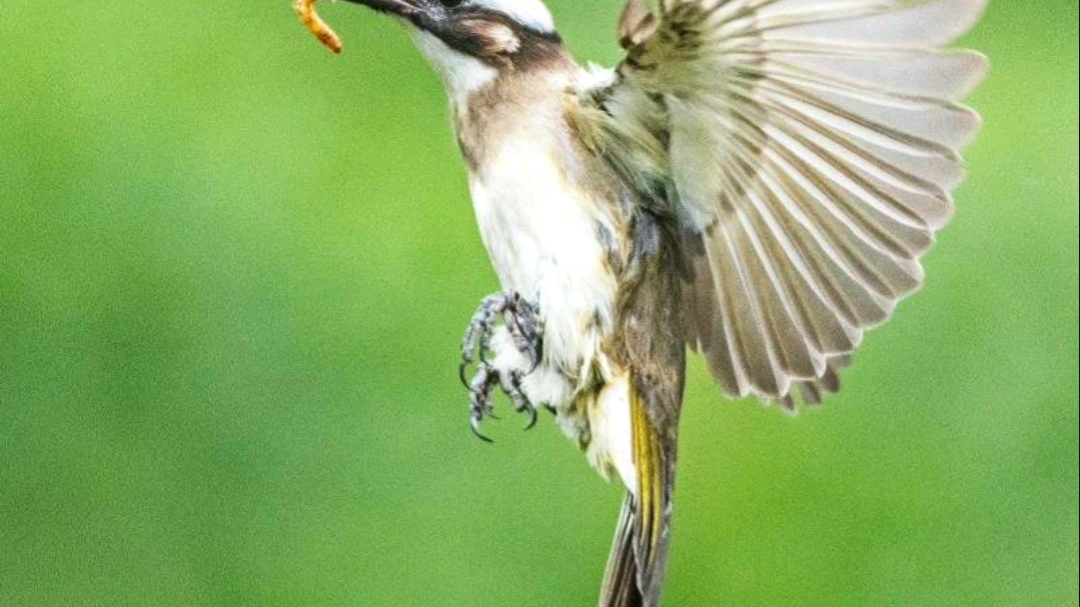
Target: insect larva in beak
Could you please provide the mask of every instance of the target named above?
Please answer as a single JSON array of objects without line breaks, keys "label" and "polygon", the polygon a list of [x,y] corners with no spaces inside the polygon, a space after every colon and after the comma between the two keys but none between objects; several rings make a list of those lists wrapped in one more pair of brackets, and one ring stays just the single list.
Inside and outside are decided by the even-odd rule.
[{"label": "insect larva in beak", "polygon": [[340,53],[342,49],[341,41],[337,34],[318,16],[314,9],[314,5],[319,0],[296,0],[294,7],[302,22],[313,35],[324,45],[335,53]]}]

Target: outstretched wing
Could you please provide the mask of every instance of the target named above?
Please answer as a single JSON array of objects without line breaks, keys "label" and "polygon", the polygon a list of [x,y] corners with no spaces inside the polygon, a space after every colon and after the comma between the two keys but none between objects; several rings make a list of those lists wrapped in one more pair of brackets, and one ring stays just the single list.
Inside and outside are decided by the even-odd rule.
[{"label": "outstretched wing", "polygon": [[965,173],[957,151],[972,138],[980,123],[979,115],[958,102],[981,80],[987,62],[978,52],[939,49],[970,28],[981,15],[986,0],[664,0],[656,15],[639,0],[630,0],[620,25],[620,40],[629,53],[612,78],[590,92],[603,117],[597,146],[624,177],[684,227],[686,256],[695,273],[688,304],[692,327],[689,340],[705,354],[713,373],[729,394],[779,400],[790,407],[795,385],[810,403],[838,387],[836,373],[859,343],[865,330],[886,320],[900,299],[918,288],[924,276],[919,260],[954,211],[950,194]]}]

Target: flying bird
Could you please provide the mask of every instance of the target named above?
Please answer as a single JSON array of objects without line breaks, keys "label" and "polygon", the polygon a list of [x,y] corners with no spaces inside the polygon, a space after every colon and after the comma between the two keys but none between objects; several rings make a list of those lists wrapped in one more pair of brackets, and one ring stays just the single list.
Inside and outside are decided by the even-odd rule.
[{"label": "flying bird", "polygon": [[[445,83],[480,232],[503,290],[483,300],[463,337],[462,378],[469,392],[470,422],[478,436],[498,391],[535,423],[537,406],[545,407],[601,474],[620,478],[626,494],[600,594],[600,607],[658,606],[670,538],[678,433],[687,347],[701,353],[725,394],[756,398],[790,409],[839,390],[839,374],[868,329],[888,319],[899,301],[923,283],[922,257],[953,213],[952,191],[965,176],[958,150],[973,138],[980,116],[960,103],[985,74],[986,58],[972,51],[942,49],[978,21],[986,0],[661,0],[657,8],[629,0],[616,29],[625,57],[613,70],[579,64],[570,56],[541,0],[349,0],[400,20]],[[314,0],[299,0],[304,21],[331,47],[339,43],[310,10]]]}]

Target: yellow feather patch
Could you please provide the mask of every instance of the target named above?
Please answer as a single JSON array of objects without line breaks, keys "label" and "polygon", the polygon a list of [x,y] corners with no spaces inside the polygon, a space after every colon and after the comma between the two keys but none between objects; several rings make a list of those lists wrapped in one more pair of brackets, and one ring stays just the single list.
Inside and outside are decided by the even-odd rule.
[{"label": "yellow feather patch", "polygon": [[633,442],[633,457],[637,472],[638,488],[636,503],[637,515],[635,519],[636,536],[640,553],[645,548],[646,554],[638,554],[640,564],[646,564],[651,560],[650,555],[659,543],[663,526],[664,494],[666,487],[667,468],[659,438],[649,420],[645,405],[631,381],[629,386]]}]

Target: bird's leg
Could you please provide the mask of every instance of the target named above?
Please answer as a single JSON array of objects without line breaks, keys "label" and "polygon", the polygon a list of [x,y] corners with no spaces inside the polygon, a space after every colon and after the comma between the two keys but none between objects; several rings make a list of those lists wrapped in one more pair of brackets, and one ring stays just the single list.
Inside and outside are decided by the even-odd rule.
[{"label": "bird's leg", "polygon": [[521,372],[516,370],[509,370],[499,373],[499,380],[501,389],[509,396],[514,405],[515,411],[520,413],[524,412],[528,413],[530,418],[528,423],[525,429],[530,429],[536,424],[537,418],[537,412],[535,407],[524,393],[521,387]]},{"label": "bird's leg", "polygon": [[541,359],[542,339],[538,307],[533,305],[515,292],[512,298],[510,307],[503,314],[505,323],[517,349],[528,357],[529,366],[523,375],[527,375],[536,369]]},{"label": "bird's leg", "polygon": [[487,442],[492,441],[480,431],[480,425],[485,415],[494,417],[492,401],[492,389],[498,381],[498,376],[494,369],[485,363],[482,363],[473,379],[468,385],[470,396],[470,426],[474,434],[479,438]]},{"label": "bird's leg", "polygon": [[464,335],[462,345],[462,360],[460,368],[463,383],[469,385],[464,376],[466,368],[478,358],[481,362],[485,361],[490,350],[490,339],[500,315],[518,350],[527,356],[530,365],[525,375],[534,370],[540,361],[542,353],[542,343],[538,308],[515,292],[504,292],[491,295],[483,299],[473,316]]},{"label": "bird's leg", "polygon": [[[459,377],[470,393],[470,424],[475,434],[485,440],[490,440],[479,432],[479,425],[485,415],[494,417],[492,404],[493,388],[497,385],[510,397],[516,411],[528,413],[530,417],[529,429],[536,423],[536,411],[521,387],[521,379],[537,367],[542,357],[542,345],[539,309],[515,292],[505,292],[488,296],[481,303],[470,322],[462,341],[462,359],[459,369]],[[491,340],[500,318],[511,343],[527,360],[524,369],[497,366],[488,361],[488,356],[491,351]],[[480,361],[477,370],[471,379],[466,378],[468,366],[475,361]]]}]

